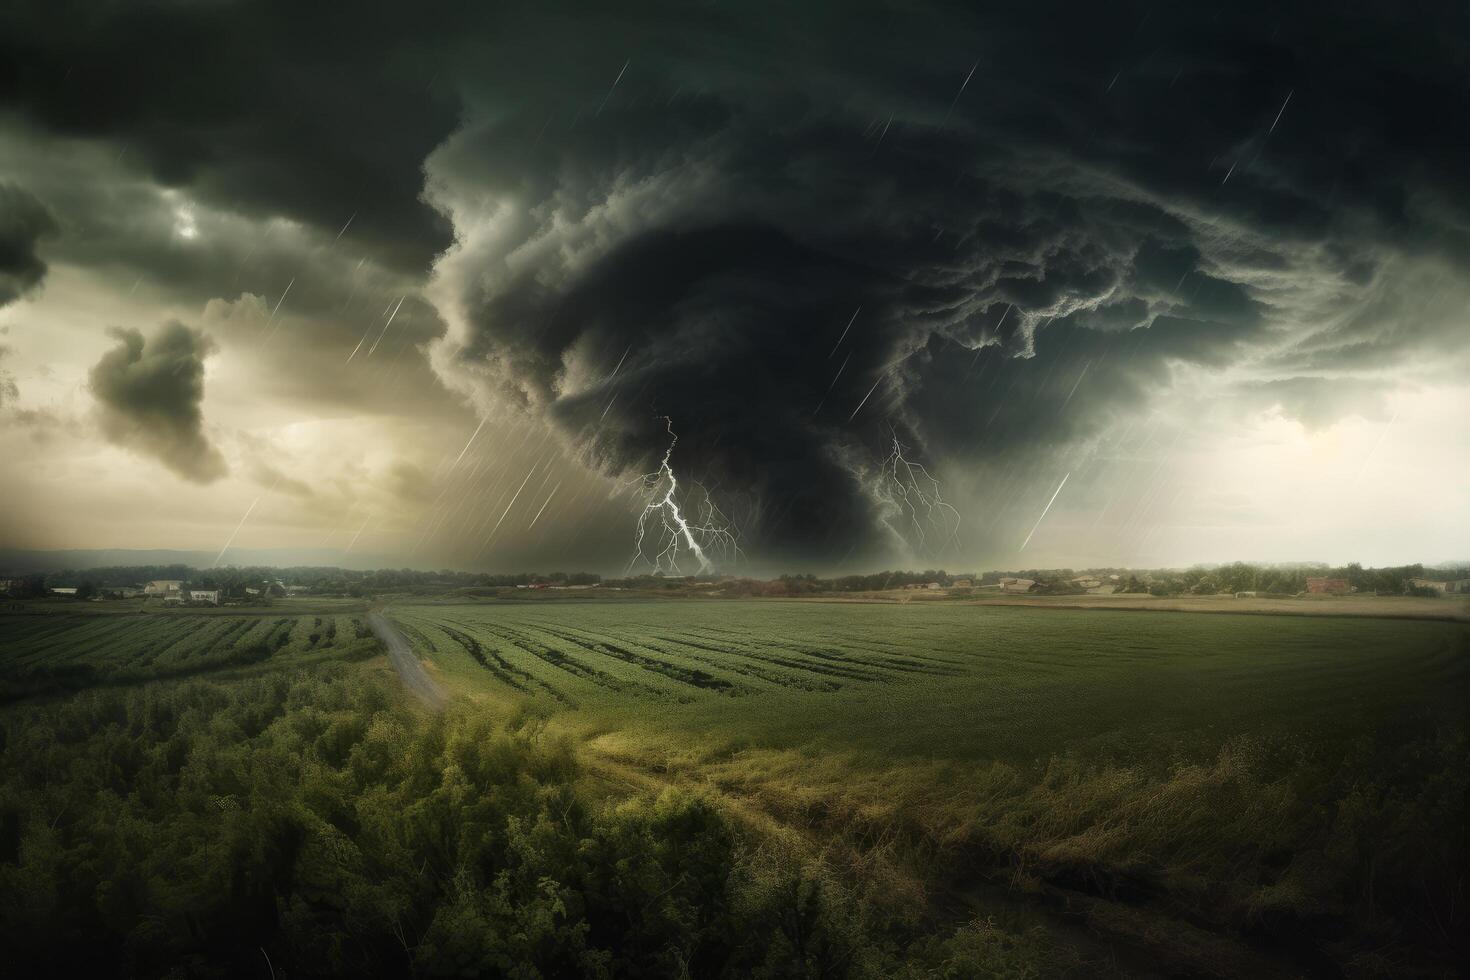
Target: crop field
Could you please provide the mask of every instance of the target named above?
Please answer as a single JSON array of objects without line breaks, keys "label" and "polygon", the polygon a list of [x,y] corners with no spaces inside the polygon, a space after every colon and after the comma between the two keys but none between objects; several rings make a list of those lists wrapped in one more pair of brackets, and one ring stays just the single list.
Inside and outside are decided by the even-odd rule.
[{"label": "crop field", "polygon": [[[588,923],[628,922],[658,950],[686,947],[693,908],[750,943],[728,947],[729,976],[818,930],[832,975],[891,976],[901,963],[960,964],[932,975],[1440,975],[1467,952],[1464,816],[1470,787],[1470,624],[1446,621],[929,604],[627,599],[617,601],[396,599],[382,608],[447,698],[419,702],[398,682],[364,605],[199,611],[22,611],[0,616],[0,922],[31,963],[46,961],[59,923],[109,936],[98,961],[138,948],[160,965],[197,952],[199,929],[224,938],[255,922],[230,955],[251,969],[263,950],[319,973],[353,972],[369,961],[455,973],[464,916],[486,916],[484,936],[527,936],[584,902]],[[576,973],[558,943],[516,954],[546,957],[546,976]],[[322,944],[316,915],[344,930],[338,945]],[[707,874],[688,874],[693,853],[711,861]],[[623,949],[627,935],[603,935],[600,949]],[[259,892],[236,885],[267,874]]]},{"label": "crop field", "polygon": [[1116,756],[1151,757],[1162,744],[1211,752],[1232,735],[1263,734],[1338,738],[1390,724],[1464,718],[1469,627],[1459,623],[1210,614],[1102,612],[1001,607],[751,602],[701,602],[396,605],[388,613],[449,686],[491,698],[537,700],[572,721],[666,731],[682,739],[693,729],[707,742],[733,739],[773,746],[875,751],[885,755],[959,759],[1022,759],[1091,747]]},{"label": "crop field", "polygon": [[37,695],[226,673],[238,675],[270,667],[376,656],[380,649],[359,616],[186,614],[76,615],[53,613],[27,616],[9,615],[0,620],[0,702]]},{"label": "crop field", "polygon": [[[688,787],[716,795],[755,826],[849,860],[905,907],[966,907],[1021,934],[1037,926],[1021,909],[1034,903],[1087,925],[1085,936],[1111,936],[1104,958],[1144,950],[1140,968],[1187,975],[1393,974],[1426,949],[1449,950],[1465,903],[1463,825],[1470,759],[1470,626],[1462,622],[927,604],[750,601],[397,603],[387,610],[441,684],[487,713],[521,711],[580,742],[595,770],[613,786]],[[1076,944],[1079,933],[1045,919],[1042,947]]]}]

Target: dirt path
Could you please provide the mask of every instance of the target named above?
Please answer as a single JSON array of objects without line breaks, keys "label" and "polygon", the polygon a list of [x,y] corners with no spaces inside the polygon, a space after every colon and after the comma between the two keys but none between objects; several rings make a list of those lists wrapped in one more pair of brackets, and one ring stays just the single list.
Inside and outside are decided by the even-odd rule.
[{"label": "dirt path", "polygon": [[367,615],[367,623],[386,648],[393,666],[408,690],[430,708],[436,710],[443,708],[447,700],[442,690],[429,675],[405,638],[380,611],[374,610]]}]

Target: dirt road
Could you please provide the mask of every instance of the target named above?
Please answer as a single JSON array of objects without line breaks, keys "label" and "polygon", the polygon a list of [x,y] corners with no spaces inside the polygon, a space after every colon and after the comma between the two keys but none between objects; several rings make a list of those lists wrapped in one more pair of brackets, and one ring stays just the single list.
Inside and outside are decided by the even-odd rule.
[{"label": "dirt road", "polygon": [[371,611],[367,617],[368,624],[386,648],[393,666],[407,689],[429,707],[438,710],[445,705],[447,698],[437,684],[429,675],[405,638],[379,611]]}]

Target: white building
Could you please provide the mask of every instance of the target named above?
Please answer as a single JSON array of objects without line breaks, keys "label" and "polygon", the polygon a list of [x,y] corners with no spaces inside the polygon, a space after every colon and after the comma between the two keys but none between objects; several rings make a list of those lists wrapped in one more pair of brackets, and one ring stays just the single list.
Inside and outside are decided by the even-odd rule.
[{"label": "white building", "polygon": [[154,580],[147,583],[142,591],[145,596],[159,596],[167,598],[171,594],[176,596],[181,592],[183,584],[182,580]]},{"label": "white building", "polygon": [[220,601],[220,592],[217,590],[190,590],[188,594],[190,603],[201,603],[206,604],[219,605]]}]

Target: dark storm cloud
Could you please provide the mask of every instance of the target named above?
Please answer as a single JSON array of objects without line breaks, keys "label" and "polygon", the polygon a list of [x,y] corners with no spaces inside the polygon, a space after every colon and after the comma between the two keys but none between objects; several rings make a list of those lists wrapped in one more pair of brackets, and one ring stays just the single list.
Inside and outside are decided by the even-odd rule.
[{"label": "dark storm cloud", "polygon": [[10,183],[0,181],[0,307],[14,301],[41,282],[48,268],[37,254],[37,245],[43,238],[56,233],[56,224],[49,210],[31,193]]},{"label": "dark storm cloud", "polygon": [[454,127],[458,107],[445,88],[431,86],[438,64],[423,43],[423,28],[434,30],[432,5],[421,5],[412,17],[378,16],[353,3],[238,2],[97,4],[83,0],[6,5],[0,18],[0,102],[53,132],[109,139],[131,158],[142,161],[163,185],[181,187],[217,206],[256,216],[284,215],[335,232],[354,215],[348,234],[387,263],[419,271],[449,239],[443,222],[419,201],[423,157]]},{"label": "dark storm cloud", "polygon": [[706,483],[765,552],[827,556],[880,547],[883,506],[871,472],[895,436],[929,460],[997,460],[1072,446],[1143,412],[1181,376],[1252,368],[1248,398],[1320,424],[1352,408],[1330,376],[1416,363],[1458,348],[1444,309],[1408,318],[1425,291],[1394,285],[1424,262],[1458,274],[1470,252],[1470,85],[1467,11],[1435,5],[1233,3],[1227,6],[1037,2],[984,11],[967,4],[443,5],[380,18],[343,4],[271,3],[78,5],[0,14],[0,97],[49,130],[103,136],[144,160],[156,176],[218,206],[299,220],[331,234],[356,211],[351,233],[408,271],[451,243],[433,283],[450,334],[435,363],[446,383],[487,407],[492,395],[550,418],[580,452],[621,478],[648,469],[667,445],[662,414],[675,419],[680,473]]},{"label": "dark storm cloud", "polygon": [[177,322],[168,322],[147,339],[137,330],[113,329],[119,345],[106,353],[90,371],[90,388],[99,405],[101,432],[112,442],[158,460],[175,473],[193,482],[208,483],[225,475],[229,468],[204,433],[202,407],[205,359],[215,347],[202,333]]},{"label": "dark storm cloud", "polygon": [[[571,70],[589,86],[573,113],[561,84],[468,128],[432,161],[438,199],[461,227],[462,249],[445,264],[464,311],[446,375],[464,389],[487,383],[551,416],[590,457],[622,476],[648,468],[667,442],[658,415],[674,417],[683,472],[746,502],[746,531],[760,548],[829,555],[881,519],[866,474],[893,437],[947,459],[1052,449],[1086,438],[1147,405],[1179,366],[1221,371],[1303,338],[1299,324],[1318,322],[1320,351],[1353,326],[1337,315],[1373,284],[1387,255],[1463,254],[1470,203],[1463,167],[1470,137],[1463,114],[1465,45],[1419,16],[1359,7],[1283,12],[1247,5],[1211,12],[1143,6],[1037,4],[985,16],[931,6],[898,21],[801,15],[779,20],[701,18],[678,46],[638,45],[618,89],[607,88],[624,57],[605,36],[605,81],[594,89],[584,57]],[[1257,391],[1314,425],[1348,410],[1353,400],[1316,375]],[[510,207],[481,229],[464,201],[489,199]],[[1377,330],[1374,357],[1411,357],[1414,349]],[[778,31],[814,44],[795,60]],[[862,308],[847,338],[836,342],[852,310]]]}]

